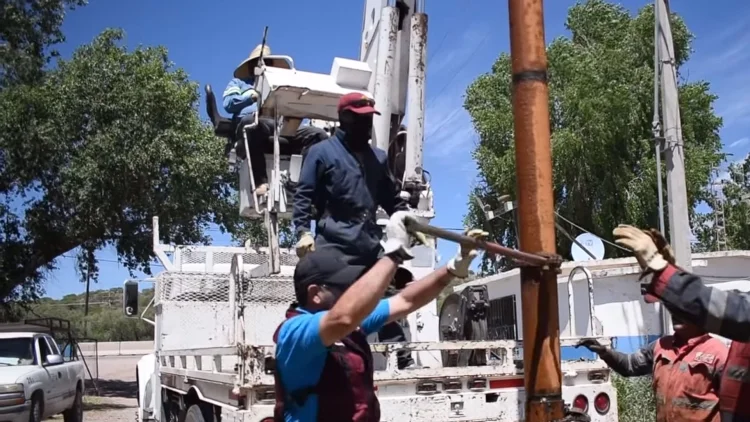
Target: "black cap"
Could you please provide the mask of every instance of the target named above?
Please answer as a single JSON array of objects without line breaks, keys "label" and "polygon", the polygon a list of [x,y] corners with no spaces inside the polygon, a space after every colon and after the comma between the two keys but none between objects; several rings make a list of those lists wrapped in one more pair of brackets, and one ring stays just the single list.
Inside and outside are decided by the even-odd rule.
[{"label": "black cap", "polygon": [[311,285],[322,285],[335,286],[342,289],[346,289],[359,279],[366,271],[369,267],[358,265],[352,265],[348,264],[343,254],[327,249],[323,249],[309,252],[300,260],[296,266],[293,279],[294,279],[295,290],[299,292]]}]

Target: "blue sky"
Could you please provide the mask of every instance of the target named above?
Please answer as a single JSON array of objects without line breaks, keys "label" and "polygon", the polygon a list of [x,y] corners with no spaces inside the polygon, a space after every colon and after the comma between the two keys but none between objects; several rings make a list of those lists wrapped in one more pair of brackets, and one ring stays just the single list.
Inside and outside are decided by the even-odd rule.
[{"label": "blue sky", "polygon": [[[63,26],[68,41],[60,50],[67,57],[77,45],[89,42],[106,27],[118,27],[126,30],[128,47],[159,44],[168,47],[170,59],[188,72],[193,81],[223,89],[236,66],[260,40],[264,26],[269,25],[269,44],[275,53],[292,55],[297,68],[309,71],[327,73],[334,57],[358,58],[363,0],[330,0],[326,1],[294,0],[256,2],[229,0],[212,2],[193,0],[90,0],[90,5],[70,13]],[[425,4],[429,19],[425,168],[432,173],[437,216],[433,224],[444,227],[461,227],[470,187],[476,176],[476,166],[470,154],[476,140],[468,115],[462,108],[463,95],[468,84],[479,75],[486,72],[500,53],[509,49],[507,2],[492,0],[432,0]],[[750,62],[750,3],[733,0],[726,0],[720,8],[709,2],[673,2],[673,9],[681,14],[696,37],[693,56],[683,73],[689,80],[702,79],[711,81],[713,91],[721,97],[715,106],[724,120],[722,135],[725,149],[737,161],[750,151],[750,76],[746,70]],[[71,258],[59,258],[59,269],[50,274],[46,287],[47,295],[54,297],[85,291],[75,270],[75,260]],[[120,286],[129,273],[117,263],[113,250],[100,251],[100,281],[92,289]],[[565,11],[576,1],[549,0],[544,3],[547,40],[564,34]],[[443,242],[439,249],[444,262],[456,251],[453,244]],[[648,1],[621,2],[634,13]],[[229,244],[229,238],[213,231],[215,244]]]}]

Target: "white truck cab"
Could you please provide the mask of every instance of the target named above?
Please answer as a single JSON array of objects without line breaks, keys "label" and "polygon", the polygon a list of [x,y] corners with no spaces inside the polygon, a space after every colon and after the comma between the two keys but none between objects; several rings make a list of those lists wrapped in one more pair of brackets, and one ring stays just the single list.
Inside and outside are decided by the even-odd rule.
[{"label": "white truck cab", "polygon": [[52,336],[46,333],[44,327],[28,324],[0,324],[0,422],[38,422],[46,418],[62,413],[66,422],[81,422],[83,418],[82,398],[84,393],[84,364],[72,355],[68,361],[64,359],[58,344]]}]

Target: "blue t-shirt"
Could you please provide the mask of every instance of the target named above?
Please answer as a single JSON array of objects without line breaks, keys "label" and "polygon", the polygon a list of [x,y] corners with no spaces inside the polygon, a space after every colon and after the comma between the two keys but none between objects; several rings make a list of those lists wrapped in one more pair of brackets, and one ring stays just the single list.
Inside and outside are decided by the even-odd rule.
[{"label": "blue t-shirt", "polygon": [[[319,332],[320,321],[327,311],[323,311],[312,314],[298,307],[302,314],[289,319],[282,325],[277,338],[276,359],[276,364],[286,391],[293,391],[303,388],[316,385],[322,373],[327,356],[328,349],[322,342]],[[314,394],[308,397],[304,405],[300,408],[291,405],[285,414],[285,422],[317,422],[318,396]],[[388,320],[390,313],[390,307],[387,299],[382,299],[371,314],[360,325],[361,330],[368,335],[379,331]]]}]

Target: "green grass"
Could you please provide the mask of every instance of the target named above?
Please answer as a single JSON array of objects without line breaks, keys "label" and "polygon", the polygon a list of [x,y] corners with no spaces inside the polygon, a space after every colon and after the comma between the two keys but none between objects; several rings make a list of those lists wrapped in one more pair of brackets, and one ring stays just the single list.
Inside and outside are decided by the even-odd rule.
[{"label": "green grass", "polygon": [[655,420],[655,399],[652,387],[652,378],[648,376],[633,378],[625,378],[613,373],[612,381],[617,391],[619,422],[646,422]]}]

